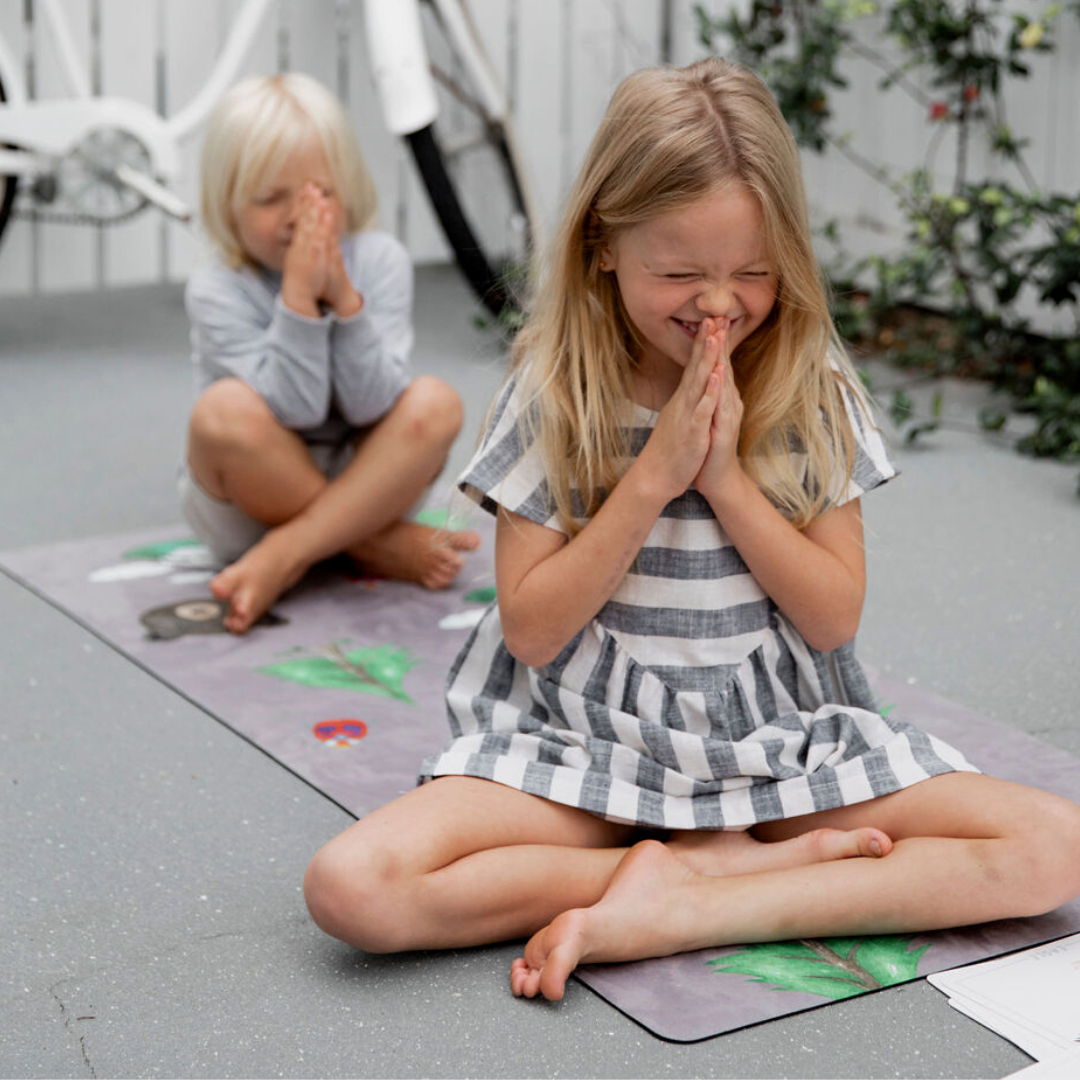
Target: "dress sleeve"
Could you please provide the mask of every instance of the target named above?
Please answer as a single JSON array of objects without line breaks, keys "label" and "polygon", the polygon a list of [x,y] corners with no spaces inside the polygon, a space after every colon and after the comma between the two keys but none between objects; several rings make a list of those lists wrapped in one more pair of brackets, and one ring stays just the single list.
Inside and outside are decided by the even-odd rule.
[{"label": "dress sleeve", "polygon": [[298,432],[313,429],[326,420],[330,404],[329,346],[330,318],[311,319],[287,309],[279,296],[263,305],[250,282],[245,281],[243,274],[216,264],[199,268],[190,278],[185,293],[185,304],[191,322],[194,357],[207,383],[223,377],[237,377],[249,385],[262,397],[282,426]]},{"label": "dress sleeve", "polygon": [[836,476],[830,486],[828,502],[831,506],[838,507],[885,483],[899,474],[886,442],[872,415],[868,401],[861,390],[841,384],[841,394],[847,417],[855,439],[855,452],[851,476]]},{"label": "dress sleeve", "polygon": [[335,319],[330,338],[331,372],[333,399],[338,411],[353,428],[365,427],[384,416],[410,381],[410,358],[414,337],[412,321],[413,283],[412,265],[404,246],[387,233],[363,233],[349,240],[346,254],[349,277],[365,301],[360,313],[345,319]]},{"label": "dress sleeve", "polygon": [[510,379],[498,396],[479,447],[458,480],[459,489],[489,513],[496,514],[499,506],[537,523],[563,533],[569,532],[556,510],[550,495],[540,452],[531,442],[522,420],[523,394],[516,380]]}]

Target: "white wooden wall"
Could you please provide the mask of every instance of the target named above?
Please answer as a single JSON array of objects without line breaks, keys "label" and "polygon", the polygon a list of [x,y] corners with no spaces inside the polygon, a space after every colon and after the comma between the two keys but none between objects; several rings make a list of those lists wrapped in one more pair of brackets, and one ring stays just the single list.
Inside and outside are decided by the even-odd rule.
[{"label": "white wooden wall", "polygon": [[[669,19],[670,61],[681,65],[705,54],[698,42],[691,0],[468,0],[514,103],[518,132],[544,216],[550,226],[615,84],[635,68],[660,62],[665,16]],[[379,188],[382,224],[402,237],[418,263],[449,259],[406,150],[383,130],[366,62],[361,0],[277,0],[242,74],[273,72],[286,67],[315,75],[345,97]],[[171,113],[189,100],[210,69],[240,0],[60,0],[101,93],[129,96]],[[21,220],[11,222],[0,244],[0,294],[71,291],[185,278],[202,251],[197,232],[150,211],[119,227],[95,228]],[[1080,28],[1070,15],[1058,29],[1059,50],[1051,57],[1034,57],[1037,77],[1019,86],[1009,103],[1009,118],[1017,132],[1034,140],[1030,163],[1039,182],[1060,190],[1076,190],[1080,173],[1080,73]],[[897,91],[878,92],[879,73],[867,64],[850,89],[835,98],[839,130],[852,132],[859,152],[902,173],[922,164],[931,130],[922,111]],[[808,186],[815,217],[839,217],[855,255],[894,246],[897,222],[891,194],[834,153],[824,158],[805,155]],[[13,54],[31,58],[36,98],[64,93],[56,57],[38,19],[26,25],[23,0],[0,0],[0,31]],[[181,194],[195,205],[199,137],[185,147]],[[703,6],[719,14],[731,0],[709,0]],[[942,144],[937,161],[947,167],[950,148]],[[1033,17],[1042,6],[1041,0],[1029,0]]]}]

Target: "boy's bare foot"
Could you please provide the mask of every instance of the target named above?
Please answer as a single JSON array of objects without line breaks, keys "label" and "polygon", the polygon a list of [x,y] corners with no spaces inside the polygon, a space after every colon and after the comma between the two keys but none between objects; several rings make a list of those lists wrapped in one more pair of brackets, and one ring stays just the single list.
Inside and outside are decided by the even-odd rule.
[{"label": "boy's bare foot", "polygon": [[214,577],[209,584],[211,594],[229,605],[224,621],[225,628],[233,633],[242,634],[261,618],[278,598],[302,577],[306,567],[297,563],[288,545],[281,542],[272,530],[237,560]]},{"label": "boy's bare foot", "polygon": [[785,841],[769,843],[758,841],[747,832],[721,831],[699,831],[677,832],[666,844],[669,851],[698,874],[712,876],[754,873],[852,857],[883,857],[892,850],[892,840],[879,829],[866,827],[846,831],[827,828],[817,829]]},{"label": "boy's bare foot", "polygon": [[463,552],[473,551],[480,543],[479,535],[470,531],[449,531],[407,521],[397,521],[351,549],[349,553],[362,567],[364,571],[375,576],[410,581],[436,591],[448,587],[458,575],[464,563]]},{"label": "boy's bare foot", "polygon": [[538,993],[550,1000],[562,999],[567,978],[580,963],[627,961],[674,954],[699,945],[686,939],[686,928],[693,921],[685,915],[683,897],[705,880],[673,856],[662,842],[647,840],[636,844],[622,859],[602,899],[592,907],[573,909],[560,915],[530,938],[523,957],[514,960],[511,970],[511,989],[516,996],[535,997]]}]

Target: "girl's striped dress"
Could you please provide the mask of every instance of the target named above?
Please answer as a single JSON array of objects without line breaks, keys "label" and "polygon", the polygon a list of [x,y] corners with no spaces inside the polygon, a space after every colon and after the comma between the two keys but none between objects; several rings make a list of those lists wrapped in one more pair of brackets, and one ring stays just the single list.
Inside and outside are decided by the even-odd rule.
[{"label": "girl's striped dress", "polygon": [[[454,662],[445,685],[452,741],[422,764],[420,780],[445,775],[483,777],[617,821],[664,829],[734,829],[865,801],[953,770],[976,771],[958,751],[913,726],[880,716],[851,643],[826,654],[810,648],[749,572],[702,495],[691,489],[667,505],[632,567],[598,615],[547,666],[534,670],[514,660],[503,641],[497,603],[491,605]],[[491,513],[500,505],[535,522],[566,533],[551,505],[538,450],[527,445],[520,422],[521,396],[511,381],[498,400],[481,446],[458,482],[461,489]],[[859,445],[852,479],[831,499],[838,506],[897,475],[884,443],[859,399],[848,390],[844,400]],[[634,405],[632,452],[641,453],[657,414]]]}]

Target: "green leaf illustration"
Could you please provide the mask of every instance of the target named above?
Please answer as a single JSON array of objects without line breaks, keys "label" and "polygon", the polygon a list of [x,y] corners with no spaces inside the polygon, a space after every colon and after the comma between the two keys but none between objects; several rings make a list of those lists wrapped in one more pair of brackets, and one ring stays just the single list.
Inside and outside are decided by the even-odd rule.
[{"label": "green leaf illustration", "polygon": [[414,517],[415,521],[433,528],[443,528],[453,530],[461,530],[468,524],[467,520],[463,515],[451,512],[448,507],[429,507],[418,512]]},{"label": "green leaf illustration", "polygon": [[495,586],[488,586],[473,590],[464,597],[465,601],[486,604],[490,603],[496,598],[496,590]]},{"label": "green leaf illustration", "polygon": [[188,547],[199,546],[202,542],[195,538],[183,538],[175,540],[157,542],[130,549],[122,554],[122,558],[130,560],[151,560],[164,558],[174,550]]},{"label": "green leaf illustration", "polygon": [[840,938],[764,943],[744,946],[737,952],[707,962],[715,971],[748,976],[752,982],[768,984],[775,990],[801,992],[838,1000],[915,978],[919,961],[928,948],[928,944],[914,951],[910,947],[913,937],[878,936],[865,938]]},{"label": "green leaf illustration", "polygon": [[320,656],[289,659],[256,669],[261,673],[308,686],[320,688],[354,690],[413,703],[403,688],[404,675],[420,661],[411,656],[407,649],[394,645],[356,648],[341,654],[345,662]]}]

